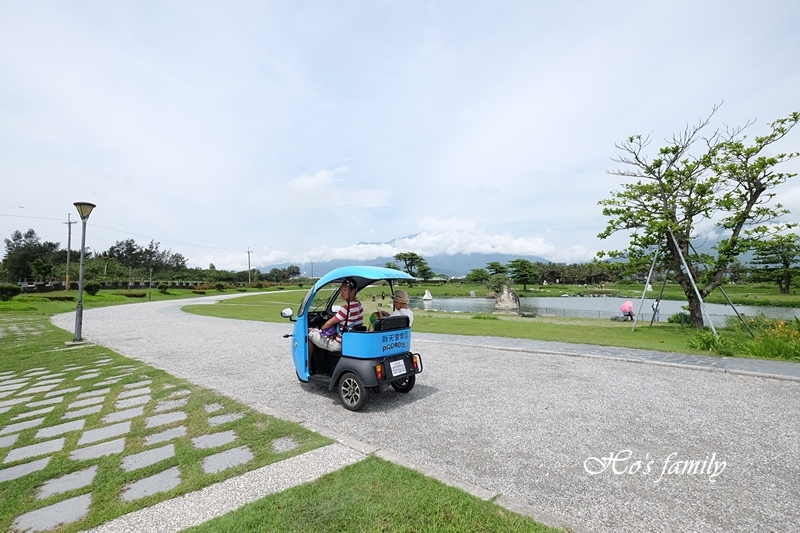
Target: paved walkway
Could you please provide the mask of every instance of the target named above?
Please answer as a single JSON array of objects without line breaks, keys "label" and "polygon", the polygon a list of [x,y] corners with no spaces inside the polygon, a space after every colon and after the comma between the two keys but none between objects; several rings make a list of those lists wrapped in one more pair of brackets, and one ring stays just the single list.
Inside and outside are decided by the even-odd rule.
[{"label": "paved walkway", "polygon": [[741,375],[749,375],[795,381],[800,381],[800,363],[785,361],[750,359],[741,358],[698,355],[637,349],[519,339],[513,339],[493,337],[468,337],[452,335],[442,335],[416,334],[414,338],[454,345],[464,345],[481,346],[533,352],[610,359],[722,372]]},{"label": "paved walkway", "polygon": [[[788,530],[800,525],[793,503],[799,495],[796,486],[798,441],[796,417],[800,409],[800,364],[712,357],[512,339],[415,334],[415,349],[423,353],[426,369],[411,395],[386,394],[374,397],[364,413],[346,412],[327,390],[298,384],[287,361],[285,333],[289,325],[226,321],[178,312],[181,303],[160,302],[87,311],[83,334],[116,351],[218,391],[266,413],[298,422],[339,442],[106,523],[98,531],[178,531],[295,484],[308,481],[374,453],[546,523],[575,531],[768,530]],[[1,405],[14,410],[15,421],[0,429],[0,457],[7,441],[9,467],[0,466],[1,477],[28,457],[47,459],[62,438],[52,431],[80,432],[78,416],[60,422],[37,442],[21,450],[10,440],[24,431],[32,432],[49,401],[69,402],[71,413],[91,408],[106,380],[125,374],[126,368],[109,369],[101,358],[88,368],[65,368],[63,377],[31,368],[21,376],[0,375]],[[705,458],[709,468],[724,459],[728,467],[719,477],[697,476],[690,482],[652,482],[656,476],[589,475],[584,462],[628,448],[657,460],[656,468],[675,450],[681,458]],[[106,434],[82,437],[86,449],[126,439],[125,418],[137,397],[147,397],[147,383],[131,383],[129,397],[103,398],[116,406]],[[18,518],[15,525],[45,531],[55,511],[64,520],[63,508]],[[74,315],[57,316],[54,323],[70,330]],[[88,492],[70,502],[70,509],[85,509]],[[168,454],[169,433],[152,445]],[[182,412],[179,403],[163,405],[164,415]],[[166,486],[174,479],[167,473],[148,489]],[[742,510],[728,509],[721,501],[740,501]],[[148,461],[147,455],[127,460],[132,466]],[[774,457],[775,465],[757,460],[765,454]],[[179,386],[174,397],[160,401],[181,402]],[[86,482],[70,478],[54,484],[75,483]],[[220,415],[210,406],[209,418]],[[224,425],[208,434],[224,433]],[[164,428],[180,427],[175,420]],[[202,340],[192,332],[205,331]]]}]

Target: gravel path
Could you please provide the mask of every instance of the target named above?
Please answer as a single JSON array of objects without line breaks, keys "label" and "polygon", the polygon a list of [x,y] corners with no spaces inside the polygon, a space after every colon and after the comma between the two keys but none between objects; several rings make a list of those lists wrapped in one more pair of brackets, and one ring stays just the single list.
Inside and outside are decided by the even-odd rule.
[{"label": "gravel path", "polygon": [[[669,532],[678,531],[800,531],[800,460],[800,382],[724,372],[714,372],[612,359],[615,349],[582,347],[562,353],[568,345],[499,339],[459,337],[415,334],[412,348],[422,354],[425,368],[412,393],[403,396],[391,390],[373,397],[363,412],[353,413],[342,408],[335,393],[296,381],[285,334],[291,332],[291,324],[238,321],[192,315],[179,311],[186,301],[135,304],[84,311],[83,334],[88,340],[220,392],[264,412],[300,422],[323,433],[361,442],[383,455],[432,475],[486,489],[486,496],[501,495],[497,502],[527,513],[544,522],[581,531]],[[54,324],[71,331],[75,314],[55,316]],[[630,359],[631,350],[619,350],[621,357]]]}]

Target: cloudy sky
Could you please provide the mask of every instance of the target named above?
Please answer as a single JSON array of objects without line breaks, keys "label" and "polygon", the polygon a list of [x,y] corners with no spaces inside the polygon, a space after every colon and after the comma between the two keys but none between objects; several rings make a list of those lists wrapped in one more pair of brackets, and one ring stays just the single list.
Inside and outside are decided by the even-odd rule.
[{"label": "cloudy sky", "polygon": [[[289,261],[296,264],[338,258],[368,259],[409,250],[427,257],[442,253],[501,252],[575,263],[592,259],[597,250],[621,247],[623,238],[596,239],[606,222],[597,203],[618,188],[621,178],[606,173],[617,167],[615,144],[634,134],[652,134],[655,147],[723,102],[713,125],[754,123],[751,134],[764,133],[766,124],[800,109],[800,4],[795,0],[565,1],[561,0],[339,1],[58,0],[0,1],[0,236],[33,227],[42,239],[67,244],[67,215],[76,220],[75,200],[98,204],[87,226],[87,248],[100,251],[131,237],[143,246],[152,239],[188,258],[190,266],[247,269],[248,249],[253,267]],[[780,189],[780,201],[800,214],[799,182]],[[794,131],[780,148],[799,150],[800,131]],[[73,225],[73,250],[79,247],[80,225]]]}]

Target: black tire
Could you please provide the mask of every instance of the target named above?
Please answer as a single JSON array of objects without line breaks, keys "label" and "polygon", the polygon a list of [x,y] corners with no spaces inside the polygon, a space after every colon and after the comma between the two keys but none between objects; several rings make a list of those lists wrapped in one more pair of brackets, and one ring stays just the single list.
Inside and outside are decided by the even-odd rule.
[{"label": "black tire", "polygon": [[414,387],[415,383],[415,375],[411,375],[401,380],[391,382],[391,386],[399,393],[407,393],[411,391]]},{"label": "black tire", "polygon": [[365,386],[363,380],[356,374],[352,372],[346,372],[340,379],[338,388],[340,400],[345,408],[352,411],[357,411],[361,410],[368,400],[369,391]]}]

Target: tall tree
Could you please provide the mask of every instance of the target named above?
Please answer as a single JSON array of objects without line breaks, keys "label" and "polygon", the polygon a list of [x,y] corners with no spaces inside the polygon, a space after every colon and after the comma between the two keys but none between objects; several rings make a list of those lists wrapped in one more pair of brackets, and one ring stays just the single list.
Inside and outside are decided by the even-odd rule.
[{"label": "tall tree", "polygon": [[[38,259],[45,263],[50,262],[52,257],[60,248],[59,243],[51,242],[42,242],[34,230],[30,229],[23,234],[18,230],[13,232],[10,239],[4,239],[5,245],[5,255],[3,259],[3,264],[8,273],[9,278],[14,281],[37,277],[34,271],[34,262]],[[42,266],[37,262],[37,267]]]},{"label": "tall tree", "polygon": [[762,277],[777,283],[781,294],[789,294],[792,281],[800,265],[800,236],[793,233],[776,235],[769,239],[762,241],[755,241],[754,246],[754,257],[752,263],[761,267]]},{"label": "tall tree", "polygon": [[[746,138],[742,133],[751,123],[741,128],[717,131],[704,138],[702,133],[717,110],[716,105],[707,118],[677,134],[651,159],[646,152],[650,142],[650,136],[634,135],[616,146],[623,154],[614,160],[626,167],[608,173],[634,180],[621,185],[621,190],[612,192],[611,198],[599,202],[609,220],[606,229],[598,235],[602,240],[616,232],[625,230],[630,232],[628,248],[622,251],[610,252],[611,256],[626,256],[636,263],[658,249],[664,265],[673,271],[688,300],[691,323],[698,328],[704,327],[701,306],[688,274],[698,283],[699,296],[703,299],[722,283],[727,268],[736,257],[750,246],[745,230],[750,225],[762,224],[789,213],[779,204],[771,205],[775,188],[796,175],[776,171],[775,166],[797,157],[798,153],[767,155],[774,150],[773,145],[785,137],[800,120],[799,112],[772,122],[766,135],[754,137],[752,143],[745,144]],[[712,223],[723,236],[705,269],[701,269],[702,259],[691,253],[691,240],[701,222]],[[683,268],[682,255],[689,271]]]},{"label": "tall tree", "polygon": [[417,277],[418,268],[427,262],[422,257],[415,253],[411,252],[405,252],[394,255],[394,260],[399,261],[403,264],[403,270],[411,276]]},{"label": "tall tree", "polygon": [[531,261],[524,259],[516,259],[509,262],[508,267],[509,276],[513,278],[514,282],[523,284],[523,290],[527,290],[527,284],[536,283],[540,278],[540,274],[537,268]]},{"label": "tall tree", "polygon": [[470,283],[483,284],[488,282],[490,278],[490,273],[486,269],[482,268],[472,269],[469,274],[465,277],[465,281]]},{"label": "tall tree", "polygon": [[508,267],[496,261],[494,261],[487,264],[486,269],[489,273],[493,275],[502,274],[506,274],[508,271]]}]

